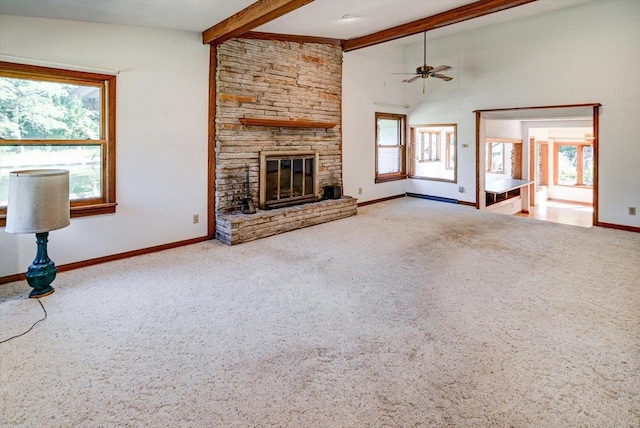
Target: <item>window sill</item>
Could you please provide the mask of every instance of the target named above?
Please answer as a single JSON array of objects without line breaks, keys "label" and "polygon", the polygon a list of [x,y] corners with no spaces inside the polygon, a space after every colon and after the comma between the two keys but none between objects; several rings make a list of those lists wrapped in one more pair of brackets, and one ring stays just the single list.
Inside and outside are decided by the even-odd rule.
[{"label": "window sill", "polygon": [[570,188],[589,189],[593,189],[593,186],[591,185],[583,185],[559,184],[554,184],[554,186],[561,187]]},{"label": "window sill", "polygon": [[450,183],[457,183],[457,180],[454,180],[442,178],[429,177],[423,176],[419,176],[416,175],[412,176],[408,176],[408,178],[413,179],[421,180],[434,181]]},{"label": "window sill", "polygon": [[381,183],[393,181],[403,180],[407,178],[407,177],[406,173],[401,175],[383,176],[379,176],[375,178],[375,183]]},{"label": "window sill", "polygon": [[[87,205],[81,206],[71,207],[70,217],[73,218],[89,216],[105,214],[112,214],[116,212],[116,203],[100,203],[102,204]],[[6,214],[0,214],[0,227],[6,226]]]}]

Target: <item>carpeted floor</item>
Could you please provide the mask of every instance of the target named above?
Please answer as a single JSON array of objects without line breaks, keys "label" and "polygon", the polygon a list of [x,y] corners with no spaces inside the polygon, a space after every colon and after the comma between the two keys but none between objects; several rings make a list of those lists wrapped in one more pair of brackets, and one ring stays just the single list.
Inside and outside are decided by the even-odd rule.
[{"label": "carpeted floor", "polygon": [[[181,426],[392,427],[426,426],[603,427],[640,427],[640,234],[600,228],[586,229],[476,211],[472,208],[411,198],[404,198],[365,207],[354,217],[232,247],[214,241],[63,273],[55,280],[56,293],[42,300],[50,316],[25,336],[0,345],[1,425],[40,427]],[[25,298],[30,288],[21,282],[0,286],[0,340],[25,330],[43,314],[37,301]]]}]

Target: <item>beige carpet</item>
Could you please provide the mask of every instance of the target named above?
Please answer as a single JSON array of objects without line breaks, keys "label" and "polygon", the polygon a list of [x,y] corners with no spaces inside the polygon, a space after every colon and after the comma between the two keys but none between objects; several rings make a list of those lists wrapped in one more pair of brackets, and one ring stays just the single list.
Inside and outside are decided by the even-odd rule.
[{"label": "beige carpet", "polygon": [[[69,427],[151,426],[156,427],[235,427],[256,426],[319,427],[508,426],[521,427],[640,427],[640,234],[600,228],[587,229],[480,212],[468,207],[409,198],[362,207],[358,216],[233,247],[215,241],[59,274],[56,293],[42,300],[50,316],[27,335],[0,345],[2,426]],[[23,282],[0,286],[0,340],[24,330],[42,315],[37,301],[26,299],[29,287]]]}]

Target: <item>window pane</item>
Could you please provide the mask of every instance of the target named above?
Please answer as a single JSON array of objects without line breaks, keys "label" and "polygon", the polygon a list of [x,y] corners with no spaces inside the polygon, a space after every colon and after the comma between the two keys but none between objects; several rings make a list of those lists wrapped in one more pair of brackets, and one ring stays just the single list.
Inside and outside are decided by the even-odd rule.
[{"label": "window pane", "polygon": [[100,132],[101,86],[83,85],[0,77],[0,138],[17,140],[28,139],[96,140],[101,138]]},{"label": "window pane", "polygon": [[563,185],[577,185],[577,146],[566,146],[560,145],[558,148],[558,184]]},{"label": "window pane", "polygon": [[453,169],[455,164],[455,156],[456,152],[455,147],[456,149],[455,140],[455,135],[451,134],[448,134],[449,140],[449,147],[447,163],[447,169]]},{"label": "window pane", "polygon": [[70,200],[76,200],[102,198],[102,149],[100,145],[91,145],[73,146],[65,145],[49,146],[45,145],[29,146],[3,145],[0,149],[0,205],[7,205],[9,173],[16,170],[33,169],[62,169],[70,171]]},{"label": "window pane", "polygon": [[593,154],[593,146],[583,146],[583,170],[582,184],[590,186],[593,186],[593,175],[594,167],[593,163],[594,159]]},{"label": "window pane", "polygon": [[378,147],[378,174],[397,173],[401,171],[401,151],[400,147]]},{"label": "window pane", "polygon": [[432,154],[431,160],[433,160],[437,161],[441,160],[441,154],[442,150],[440,140],[440,133],[432,133],[432,143],[431,156]]},{"label": "window pane", "polygon": [[428,139],[429,135],[426,133],[420,133],[420,153],[419,160],[424,161],[428,160],[429,156],[429,143]]},{"label": "window pane", "polygon": [[493,143],[492,145],[491,154],[492,158],[491,162],[492,172],[504,172],[504,143]]},{"label": "window pane", "polygon": [[391,119],[379,119],[378,122],[379,131],[378,136],[379,139],[378,144],[383,145],[399,145],[400,143],[399,138],[400,132],[400,121]]}]

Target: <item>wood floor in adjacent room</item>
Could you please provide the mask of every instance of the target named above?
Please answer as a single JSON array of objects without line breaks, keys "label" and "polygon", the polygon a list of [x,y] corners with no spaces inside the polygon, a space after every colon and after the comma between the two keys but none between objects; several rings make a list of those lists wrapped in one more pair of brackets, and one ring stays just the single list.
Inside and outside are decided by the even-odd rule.
[{"label": "wood floor in adjacent room", "polygon": [[517,216],[556,223],[584,227],[591,227],[593,216],[593,205],[585,203],[550,199],[537,206],[529,208],[529,213],[518,213]]}]

